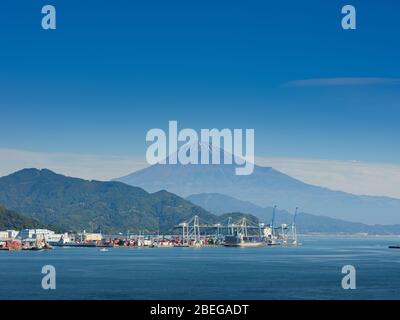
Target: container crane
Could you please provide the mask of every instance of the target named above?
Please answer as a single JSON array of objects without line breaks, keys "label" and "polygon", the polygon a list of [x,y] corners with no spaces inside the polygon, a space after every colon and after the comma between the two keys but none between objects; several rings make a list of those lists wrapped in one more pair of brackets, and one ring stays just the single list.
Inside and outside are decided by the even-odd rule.
[{"label": "container crane", "polygon": [[275,223],[275,219],[276,211],[277,206],[276,205],[273,207],[273,211],[271,225],[271,231],[273,237],[275,234],[274,227]]},{"label": "container crane", "polygon": [[297,239],[296,221],[296,220],[298,213],[298,206],[297,208],[296,206],[295,211],[293,218],[292,227],[292,231],[293,245],[297,245],[298,244]]}]

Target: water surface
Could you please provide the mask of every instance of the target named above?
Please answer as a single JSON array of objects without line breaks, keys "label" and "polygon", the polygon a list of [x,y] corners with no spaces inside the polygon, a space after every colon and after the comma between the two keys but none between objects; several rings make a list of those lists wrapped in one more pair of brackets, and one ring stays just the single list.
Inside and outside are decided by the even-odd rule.
[{"label": "water surface", "polygon": [[[390,244],[400,244],[400,238],[375,237],[349,238],[306,236],[301,239],[303,245],[298,247],[228,248],[223,247],[197,248],[116,248],[104,253],[94,248],[59,248],[45,252],[22,251],[16,252],[0,252],[0,299],[400,299],[400,250],[387,249]],[[357,269],[357,290],[343,290],[341,286],[342,275],[341,270],[343,266],[351,264]],[[56,290],[43,290],[41,286],[43,265],[53,265],[56,269],[57,275]]]}]

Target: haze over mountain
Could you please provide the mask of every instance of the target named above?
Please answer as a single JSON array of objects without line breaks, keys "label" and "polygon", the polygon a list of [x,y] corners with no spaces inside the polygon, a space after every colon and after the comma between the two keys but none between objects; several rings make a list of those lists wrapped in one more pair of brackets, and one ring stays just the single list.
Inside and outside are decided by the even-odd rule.
[{"label": "haze over mountain", "polygon": [[157,164],[115,180],[143,188],[149,192],[153,192],[164,189],[184,197],[194,194],[207,193],[216,193],[228,195],[243,201],[248,201],[262,207],[277,205],[281,208],[292,211],[296,206],[301,207],[303,211],[318,215],[355,222],[360,222],[368,224],[395,224],[400,223],[400,199],[384,197],[364,196],[359,196],[339,191],[334,191],[329,189],[308,184],[293,178],[270,167],[255,166],[253,174],[245,176],[235,175],[235,165],[222,164],[218,165],[183,165],[179,164],[173,165],[165,165]]},{"label": "haze over mountain", "polygon": [[[322,216],[317,216],[299,211],[296,222],[298,232],[303,233],[358,233],[381,234],[400,234],[400,224],[394,225],[370,225],[346,221]],[[262,222],[267,223],[271,223],[273,212],[273,207],[261,207],[248,202],[239,200],[232,197],[220,194],[197,194],[186,197],[189,201],[204,208],[214,214],[222,214],[226,212],[232,212],[236,210],[243,213],[247,213],[255,216]],[[284,223],[289,225],[293,223],[293,214],[287,211],[277,208],[275,217],[276,227]]]}]

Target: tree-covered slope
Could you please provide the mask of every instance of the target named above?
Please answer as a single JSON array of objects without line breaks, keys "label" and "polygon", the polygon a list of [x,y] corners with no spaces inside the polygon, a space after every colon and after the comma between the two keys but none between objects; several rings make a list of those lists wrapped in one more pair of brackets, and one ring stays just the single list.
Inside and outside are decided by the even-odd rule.
[{"label": "tree-covered slope", "polygon": [[49,227],[32,218],[28,217],[7,209],[1,206],[0,207],[0,230],[20,230],[26,228],[47,228]]},{"label": "tree-covered slope", "polygon": [[215,221],[216,217],[200,207],[186,200],[168,192],[162,191],[151,194],[140,188],[134,187],[118,182],[110,182],[90,181],[63,176],[48,170],[25,169],[0,179],[0,203],[15,211],[21,212],[46,224],[50,224],[59,226],[66,230],[81,230],[109,232],[124,232],[128,230],[132,232],[161,232],[170,230],[175,225],[197,214],[203,222]]}]

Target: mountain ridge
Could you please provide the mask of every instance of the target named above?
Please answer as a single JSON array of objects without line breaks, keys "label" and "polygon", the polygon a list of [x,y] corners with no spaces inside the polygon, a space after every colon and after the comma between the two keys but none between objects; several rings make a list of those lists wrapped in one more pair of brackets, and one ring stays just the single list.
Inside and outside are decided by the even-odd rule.
[{"label": "mountain ridge", "polygon": [[281,208],[289,209],[298,206],[311,214],[367,224],[395,224],[400,222],[400,199],[380,196],[361,196],[312,185],[291,177],[270,167],[255,166],[253,175],[246,176],[236,176],[234,172],[235,166],[226,164],[216,165],[167,165],[157,164],[114,180],[141,187],[150,192],[161,189],[165,189],[182,197],[187,197],[193,194],[210,193],[224,194],[243,201],[248,201],[262,207],[269,206],[276,204]]}]

